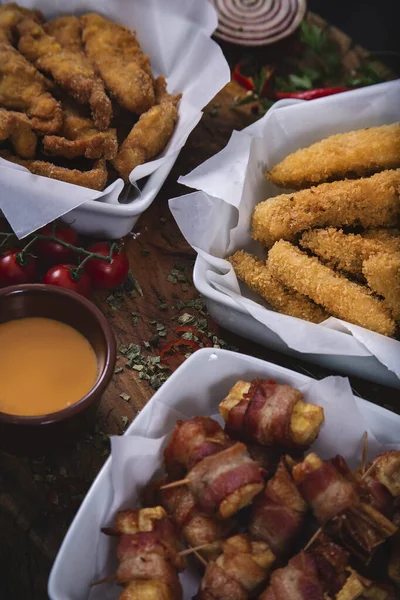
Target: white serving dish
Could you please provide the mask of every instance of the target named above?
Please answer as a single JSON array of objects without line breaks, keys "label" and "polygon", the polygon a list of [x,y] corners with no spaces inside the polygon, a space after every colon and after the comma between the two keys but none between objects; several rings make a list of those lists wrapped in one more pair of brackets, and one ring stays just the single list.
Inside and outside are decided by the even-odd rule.
[{"label": "white serving dish", "polygon": [[[41,10],[47,20],[66,14],[78,15],[95,11],[136,31],[137,37],[145,54],[150,57],[154,77],[164,74],[171,94],[183,93],[178,108],[178,121],[166,148],[155,158],[133,169],[130,174],[131,186],[126,186],[120,177],[101,192],[33,174],[23,167],[0,158],[0,184],[7,192],[0,196],[0,207],[17,236],[21,239],[48,223],[61,217],[67,222],[72,222],[79,232],[99,237],[113,239],[126,235],[132,228],[140,215],[154,200],[175,162],[188,137],[201,119],[203,109],[230,80],[229,66],[219,46],[211,37],[217,26],[217,16],[214,8],[208,0],[112,0],[71,0],[67,3],[45,0],[19,0],[22,6]],[[0,0],[1,6],[8,0]]]},{"label": "white serving dish", "polygon": [[[161,419],[157,421],[157,415],[153,413],[154,403],[157,401],[190,417],[199,414],[212,414],[217,412],[219,402],[226,394],[232,385],[240,378],[249,380],[256,377],[274,378],[279,382],[299,387],[312,381],[309,377],[252,357],[219,349],[203,349],[196,352],[185,362],[178,369],[156,393],[127,430],[125,435],[146,437],[149,423],[156,420],[156,438],[168,432]],[[62,544],[52,569],[48,586],[49,600],[87,600],[89,593],[89,585],[96,576],[96,550],[100,529],[105,523],[105,518],[113,500],[113,490],[111,458],[109,458],[90,489],[75,518]],[[355,398],[356,404],[371,431],[382,444],[398,442],[400,426],[400,416],[359,398]]]},{"label": "white serving dish", "polygon": [[275,196],[282,191],[265,179],[265,172],[291,152],[336,133],[393,123],[400,120],[399,101],[400,79],[311,101],[287,100],[278,101],[261,119],[240,132],[234,132],[226,148],[177,181],[198,191],[169,200],[170,208],[184,236],[198,254],[194,269],[194,284],[205,297],[209,311],[220,325],[244,337],[277,350],[346,374],[356,376],[400,389],[400,342],[366,329],[332,317],[318,325],[273,311],[260,297],[238,282],[231,266],[224,258],[241,248],[264,257],[261,245],[251,239],[251,217],[254,207],[266,198]]},{"label": "white serving dish", "polygon": [[[169,174],[175,162],[177,157],[173,157],[162,164],[153,174],[149,176],[142,189],[140,197],[125,203],[89,200],[60,218],[65,222],[71,224],[79,233],[105,239],[117,239],[125,236],[131,231],[141,215],[153,202]],[[129,190],[129,194],[134,197],[138,194],[132,185]]]},{"label": "white serving dish", "polygon": [[[211,286],[205,274],[210,266],[201,256],[197,256],[194,267],[193,278],[194,284],[198,291],[204,296],[207,309],[214,320],[223,327],[245,338],[272,349],[308,362],[313,363],[345,375],[360,377],[374,382],[400,389],[400,381],[396,374],[389,370],[374,356],[362,356],[315,353],[311,354],[294,350],[288,347],[286,343],[275,333],[270,329],[262,325],[239,304],[230,297]],[[338,343],[346,337],[350,348],[356,342],[349,334],[329,328],[326,332],[328,345]]]}]

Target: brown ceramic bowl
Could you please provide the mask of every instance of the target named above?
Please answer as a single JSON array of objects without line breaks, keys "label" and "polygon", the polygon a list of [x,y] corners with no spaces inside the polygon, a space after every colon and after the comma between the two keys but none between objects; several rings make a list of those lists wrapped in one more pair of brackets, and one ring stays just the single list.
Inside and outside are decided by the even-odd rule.
[{"label": "brown ceramic bowl", "polygon": [[114,337],[106,318],[91,301],[76,293],[58,287],[39,284],[27,284],[0,289],[0,323],[24,317],[45,317],[54,319],[70,325],[84,335],[91,344],[96,353],[98,365],[98,375],[95,385],[82,399],[60,411],[44,415],[34,416],[17,416],[0,412],[0,448],[9,452],[21,454],[42,452],[49,448],[66,442],[74,437],[85,426],[93,413],[97,402],[101,397],[111,379],[114,370],[116,358],[116,345]]}]

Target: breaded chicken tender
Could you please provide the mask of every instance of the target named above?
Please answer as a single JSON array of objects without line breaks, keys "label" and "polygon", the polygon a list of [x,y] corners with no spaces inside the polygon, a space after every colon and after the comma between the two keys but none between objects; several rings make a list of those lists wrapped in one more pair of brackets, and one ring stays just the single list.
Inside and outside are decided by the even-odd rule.
[{"label": "breaded chicken tender", "polygon": [[0,40],[12,42],[16,31],[17,24],[24,18],[29,17],[41,24],[44,20],[43,14],[38,10],[31,10],[20,6],[13,2],[6,4],[0,6]]},{"label": "breaded chicken tender", "polygon": [[58,84],[72,95],[75,100],[82,104],[90,104],[94,122],[98,128],[104,130],[109,126],[112,114],[111,102],[105,92],[103,83],[95,73],[92,64],[81,52],[76,53],[62,47],[55,38],[47,34],[41,25],[37,23],[32,19],[26,18],[16,25],[20,36],[18,48],[21,53],[39,69],[51,75]]},{"label": "breaded chicken tender", "polygon": [[363,263],[363,272],[370,288],[375,292],[385,298],[385,302],[391,311],[396,321],[400,321],[400,252],[396,253],[386,253],[375,254]]},{"label": "breaded chicken tender", "polygon": [[28,118],[22,113],[0,109],[0,140],[9,139],[13,148],[17,155],[23,158],[33,158],[35,154],[37,143],[37,137],[32,128]]},{"label": "breaded chicken tender", "polygon": [[106,184],[108,175],[105,159],[100,159],[94,162],[92,170],[87,171],[80,171],[76,169],[70,169],[58,166],[46,161],[36,160],[27,160],[21,159],[5,151],[0,151],[0,157],[11,162],[18,164],[26,168],[33,174],[38,175],[97,190],[103,190]]},{"label": "breaded chicken tender", "polygon": [[301,232],[315,227],[324,227],[361,226],[365,228],[388,227],[396,227],[400,222],[400,168],[376,174],[368,178],[340,181],[321,185],[289,194],[283,194],[269,199],[257,205],[253,214],[252,229],[252,237],[268,247],[280,239],[295,241]]},{"label": "breaded chicken tender", "polygon": [[71,52],[84,54],[83,50],[82,33],[82,29],[79,17],[71,15],[67,15],[52,20],[43,26],[44,30],[50,35],[53,36],[62,47],[71,51]]},{"label": "breaded chicken tender", "polygon": [[252,290],[261,296],[276,310],[282,313],[317,323],[321,322],[328,317],[324,310],[306,297],[290,289],[286,288],[276,279],[271,274],[268,262],[260,259],[242,250],[227,258],[227,259],[233,266],[236,276],[248,286]]},{"label": "breaded chicken tender", "polygon": [[134,32],[95,13],[89,13],[81,17],[83,41],[85,45],[86,52],[95,65],[107,89],[122,106],[128,110],[139,115],[145,112],[154,105],[155,100],[154,83],[150,67],[149,57],[143,54]]},{"label": "breaded chicken tender", "polygon": [[63,114],[59,102],[48,92],[44,77],[8,42],[0,42],[0,105],[6,109],[19,111],[27,114],[34,129],[42,133],[56,133],[62,125]]},{"label": "breaded chicken tender", "polygon": [[100,131],[95,127],[94,123],[91,119],[80,114],[78,107],[67,102],[64,112],[64,120],[62,128],[59,135],[55,136],[45,136],[43,139],[43,147],[46,154],[58,156],[63,156],[70,159],[82,156],[89,158],[95,159],[104,157],[108,160],[115,158],[118,150],[118,143],[115,129],[111,128],[104,131]]},{"label": "breaded chicken tender", "polygon": [[394,336],[396,325],[389,312],[380,300],[372,296],[367,288],[352,282],[325,266],[316,257],[310,257],[288,242],[282,240],[275,243],[269,252],[268,260],[271,273],[284,285],[295,290],[299,293],[307,296],[327,310],[332,315],[354,324],[388,336]]},{"label": "breaded chicken tender", "polygon": [[[385,242],[377,240],[365,238],[358,234],[345,234],[342,229],[329,228],[325,229],[317,229],[306,231],[300,240],[300,246],[310,250],[333,269],[342,271],[358,279],[362,279],[362,268],[363,262],[371,256],[380,252],[385,251],[386,247]],[[400,237],[398,243],[400,251]]]},{"label": "breaded chicken tender", "polygon": [[300,149],[289,155],[282,161],[273,167],[266,175],[271,182],[281,187],[297,189],[354,175],[363,176],[378,172],[387,169],[394,169],[400,167],[400,123],[391,124],[333,135],[306,148]]},{"label": "breaded chicken tender", "polygon": [[112,161],[115,168],[126,182],[128,182],[130,172],[137,166],[157,156],[166,146],[174,130],[178,117],[178,112],[174,103],[170,101],[162,101],[161,104],[154,106],[147,112],[142,115],[122,144],[116,158]]}]

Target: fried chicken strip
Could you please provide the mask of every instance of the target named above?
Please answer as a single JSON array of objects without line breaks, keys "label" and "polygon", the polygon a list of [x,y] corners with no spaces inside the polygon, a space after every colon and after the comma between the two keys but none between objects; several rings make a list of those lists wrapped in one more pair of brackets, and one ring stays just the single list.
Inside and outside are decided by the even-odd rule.
[{"label": "fried chicken strip", "polygon": [[263,261],[242,250],[227,258],[232,265],[238,278],[244,282],[248,287],[261,296],[276,310],[283,313],[313,322],[319,323],[328,317],[322,308],[318,306],[310,299],[284,286],[276,279],[272,275],[270,270],[268,261]]},{"label": "fried chicken strip", "polygon": [[284,194],[273,197],[257,205],[253,214],[252,229],[252,237],[268,247],[280,239],[295,241],[301,232],[315,227],[324,227],[361,226],[365,228],[394,227],[400,223],[400,168],[376,174],[368,178],[327,183],[315,187],[290,194]]},{"label": "fried chicken strip", "polygon": [[[316,229],[305,232],[300,240],[300,244],[303,248],[308,249],[321,258],[323,262],[335,270],[339,270],[351,275],[358,279],[362,279],[363,275],[362,270],[363,262],[372,256],[387,249],[385,242],[375,239],[370,239],[359,234],[345,234],[342,229],[328,228],[326,229]],[[400,238],[392,238],[392,245],[400,251]]]},{"label": "fried chicken strip", "polygon": [[385,169],[392,169],[400,167],[400,123],[375,127],[333,135],[306,148],[300,149],[289,155],[282,161],[273,167],[266,175],[271,182],[279,186],[297,189],[352,175],[363,176],[381,171]]},{"label": "fried chicken strip", "polygon": [[50,155],[63,156],[70,159],[82,156],[89,158],[96,159],[104,157],[108,160],[112,159],[116,156],[118,149],[116,130],[111,128],[104,131],[99,131],[95,126],[92,120],[80,114],[79,109],[70,104],[65,107],[64,114],[64,122],[59,136],[45,136],[43,139],[43,145],[45,153]]},{"label": "fried chicken strip", "polygon": [[37,142],[37,135],[33,132],[28,118],[24,114],[3,109],[0,109],[0,139],[1,141],[9,139],[17,155],[23,158],[33,158],[35,154]]},{"label": "fried chicken strip", "polygon": [[46,33],[43,28],[32,19],[21,20],[17,27],[20,36],[18,48],[21,53],[39,69],[51,75],[59,85],[65,89],[81,104],[90,104],[94,122],[99,129],[104,130],[109,126],[112,114],[111,102],[105,92],[103,83],[96,75],[90,62],[82,52],[74,52],[61,46],[56,39]]},{"label": "fried chicken strip", "polygon": [[10,110],[25,112],[30,118],[30,122],[33,128],[42,133],[56,133],[62,125],[63,114],[59,102],[47,91],[45,79],[20,53],[7,42],[0,42],[0,106]]},{"label": "fried chicken strip", "polygon": [[268,260],[271,272],[283,285],[295,289],[298,293],[306,295],[318,304],[325,307],[328,312],[341,319],[382,334],[390,336],[394,335],[396,325],[389,312],[381,301],[371,295],[367,288],[352,282],[323,265],[317,258],[308,256],[287,241],[282,240],[275,243],[269,252]]},{"label": "fried chicken strip", "polygon": [[124,108],[139,115],[145,112],[154,105],[155,99],[154,84],[148,57],[144,55],[134,33],[128,29],[105,18],[98,14],[90,13],[80,17],[83,29],[82,36],[86,51],[94,63],[107,89]]},{"label": "fried chicken strip", "polygon": [[20,6],[13,2],[0,6],[0,39],[3,41],[7,41],[12,42],[16,31],[16,27],[19,22],[26,17],[30,17],[39,23],[43,23],[44,19],[42,13],[38,10],[31,10]]},{"label": "fried chicken strip", "polygon": [[130,172],[137,166],[157,156],[166,146],[174,130],[178,117],[178,112],[174,103],[170,101],[162,101],[160,104],[153,107],[147,112],[142,114],[139,120],[133,127],[128,136],[122,144],[117,156],[113,161],[114,166],[124,180],[128,183]]},{"label": "fried chicken strip", "polygon": [[47,34],[54,37],[59,44],[65,49],[69,50],[77,54],[81,53],[84,56],[82,37],[82,29],[80,21],[78,17],[71,15],[67,15],[54,19],[43,26],[43,28]]},{"label": "fried chicken strip", "polygon": [[363,263],[362,269],[368,284],[371,289],[378,294],[384,297],[386,305],[391,311],[396,321],[400,321],[400,252],[394,253],[383,252],[372,256]]},{"label": "fried chicken strip", "polygon": [[21,159],[5,151],[0,151],[0,157],[12,162],[20,165],[26,168],[33,174],[38,175],[97,190],[103,190],[106,184],[108,174],[105,159],[100,159],[94,162],[92,170],[86,171],[81,171],[74,169],[70,169],[58,166],[46,161],[36,160],[27,160]]}]

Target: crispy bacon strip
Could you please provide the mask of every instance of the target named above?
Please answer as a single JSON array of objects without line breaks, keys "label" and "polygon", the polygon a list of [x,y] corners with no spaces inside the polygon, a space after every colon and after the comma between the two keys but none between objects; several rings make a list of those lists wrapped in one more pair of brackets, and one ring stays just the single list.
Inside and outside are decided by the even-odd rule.
[{"label": "crispy bacon strip", "polygon": [[323,462],[316,454],[312,453],[307,456],[304,461],[293,468],[293,476],[304,498],[311,508],[319,523],[327,527],[327,531],[340,541],[350,552],[361,560],[368,562],[375,550],[397,531],[397,527],[372,505],[364,501],[363,492],[343,459],[339,457]]},{"label": "crispy bacon strip", "polygon": [[221,540],[225,539],[236,528],[236,523],[233,519],[219,520],[201,510],[197,504],[194,497],[186,485],[181,487],[160,490],[159,495],[160,503],[166,510],[178,527],[188,544],[193,547],[209,544],[206,548],[199,550],[199,553],[208,560],[212,560],[218,557],[221,552]]},{"label": "crispy bacon strip", "polygon": [[272,380],[264,380],[256,379],[250,384],[246,382],[240,381],[230,390],[229,394],[220,404],[219,409],[226,423],[226,432],[233,438],[248,441],[254,441],[265,446],[277,445],[289,448],[306,448],[314,441],[318,434],[324,418],[323,408],[303,402],[303,397],[300,391],[287,385],[281,385]]},{"label": "crispy bacon strip", "polygon": [[265,543],[251,541],[246,535],[242,534],[230,538],[224,542],[222,554],[214,561],[208,564],[197,595],[195,600],[248,600],[250,594],[254,593],[266,580],[276,557]]},{"label": "crispy bacon strip", "polygon": [[171,478],[178,479],[205,457],[217,453],[233,444],[224,432],[219,423],[209,417],[201,416],[197,416],[186,421],[178,420],[172,435],[170,443],[164,452],[164,459],[166,471]]},{"label": "crispy bacon strip", "polygon": [[258,466],[250,457],[245,445],[240,442],[222,451],[208,456],[196,464],[188,473],[188,486],[200,507],[209,514],[215,514],[221,518],[229,518],[245,506],[251,503],[252,499],[264,488],[262,472]]},{"label": "crispy bacon strip", "polygon": [[287,458],[283,457],[280,462],[275,474],[267,483],[262,493],[254,500],[249,525],[249,533],[256,538],[267,542],[276,555],[286,554],[302,529],[308,508],[300,494],[294,481],[289,472],[287,465]]}]

